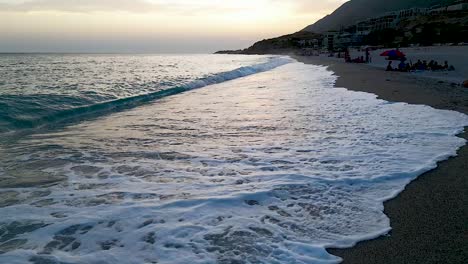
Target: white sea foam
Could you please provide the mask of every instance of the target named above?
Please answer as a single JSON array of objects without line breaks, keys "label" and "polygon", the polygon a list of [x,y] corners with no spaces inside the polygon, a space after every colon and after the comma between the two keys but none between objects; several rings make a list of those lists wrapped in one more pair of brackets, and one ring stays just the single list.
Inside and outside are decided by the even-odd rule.
[{"label": "white sea foam", "polygon": [[[88,61],[84,56],[59,58],[57,64],[62,65],[65,69],[50,64],[49,57],[38,59],[34,56],[28,63],[23,62],[25,56],[14,56],[10,59],[0,58],[0,73],[3,65],[21,65],[17,70],[5,72],[5,78],[10,81],[4,88],[0,83],[0,132],[0,136],[5,136],[22,130],[46,126],[90,116],[94,116],[124,109],[128,109],[168,96],[218,83],[227,81],[270,70],[288,63],[294,62],[291,58],[282,56],[225,56],[205,55],[195,56],[144,56],[135,61],[133,57],[97,57],[98,61]],[[121,73],[117,76],[108,75],[109,67]],[[104,80],[96,80],[96,75],[103,76]],[[68,69],[70,61],[76,61],[72,67]],[[23,85],[30,82],[30,86]],[[37,79],[42,80],[38,83]]]},{"label": "white sea foam", "polygon": [[1,156],[4,175],[30,175],[31,171],[47,177],[65,176],[65,180],[53,186],[2,189],[0,196],[15,201],[2,205],[0,235],[0,263],[19,263],[49,261],[72,263],[337,263],[340,259],[327,253],[325,247],[348,247],[359,241],[387,233],[390,229],[389,219],[383,213],[383,202],[401,192],[408,183],[424,172],[436,167],[437,162],[456,155],[456,150],[466,142],[455,135],[468,125],[468,117],[457,112],[436,110],[430,107],[386,102],[373,95],[333,88],[336,77],[323,67],[292,63],[273,70],[167,98],[150,105],[75,125],[64,130],[32,136],[18,142]]},{"label": "white sea foam", "polygon": [[263,72],[268,71],[286,64],[294,62],[292,58],[286,57],[271,57],[265,62],[241,67],[234,70],[228,71],[221,73],[215,74],[189,83],[184,85],[185,88],[189,90],[204,87],[209,85],[216,84],[228,81],[247,76],[254,74]]}]

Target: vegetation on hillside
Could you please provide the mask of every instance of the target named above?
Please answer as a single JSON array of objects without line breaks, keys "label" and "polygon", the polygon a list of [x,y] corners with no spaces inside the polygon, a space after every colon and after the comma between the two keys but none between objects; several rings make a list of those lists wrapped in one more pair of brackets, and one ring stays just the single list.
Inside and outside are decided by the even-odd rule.
[{"label": "vegetation on hillside", "polygon": [[[456,12],[422,15],[408,18],[403,20],[399,20],[395,27],[376,31],[372,31],[369,35],[362,37],[362,35],[355,38],[358,32],[357,26],[352,23],[348,23],[346,27],[342,27],[337,38],[334,39],[335,44],[334,49],[342,49],[347,46],[365,46],[363,45],[394,47],[397,46],[403,47],[415,44],[425,46],[433,45],[438,43],[443,44],[447,44],[468,43],[468,11],[456,11]],[[263,40],[244,50],[226,51],[221,51],[216,53],[229,54],[281,54],[303,52],[307,53],[312,51],[301,49],[308,48],[313,48],[322,49],[329,38],[326,34],[316,33],[309,31],[302,31],[276,38]],[[392,8],[405,8],[419,6],[431,6],[435,4],[447,4],[455,0],[395,0],[391,1],[387,0],[352,0],[339,9],[333,14],[337,14],[354,6],[358,6],[373,1],[370,9],[388,10],[383,7],[390,5],[384,2],[391,2]],[[360,15],[370,13],[362,9]],[[367,19],[374,16],[370,15],[364,19]]]},{"label": "vegetation on hillside", "polygon": [[328,31],[341,29],[341,27],[350,25],[362,20],[381,15],[387,12],[419,7],[424,8],[428,8],[437,5],[446,5],[454,2],[457,0],[352,0],[344,4],[330,15],[327,16],[318,21],[314,24],[307,27],[302,31],[317,32],[322,33]]},{"label": "vegetation on hillside", "polygon": [[422,16],[417,19],[402,21],[396,29],[386,29],[372,32],[363,39],[363,45],[406,46],[413,44],[418,44],[424,46],[430,46],[437,43],[453,43],[468,42],[468,12],[463,13],[453,13],[449,16],[445,15],[431,16]]},{"label": "vegetation on hillside", "polygon": [[301,41],[307,41],[313,39],[320,39],[322,35],[309,32],[301,32],[296,33],[282,36],[277,38],[267,39],[260,41],[256,43],[252,46],[248,48],[243,50],[231,51],[220,51],[216,53],[221,54],[283,54],[291,51],[292,52],[300,48],[304,47],[304,44],[301,44]]}]

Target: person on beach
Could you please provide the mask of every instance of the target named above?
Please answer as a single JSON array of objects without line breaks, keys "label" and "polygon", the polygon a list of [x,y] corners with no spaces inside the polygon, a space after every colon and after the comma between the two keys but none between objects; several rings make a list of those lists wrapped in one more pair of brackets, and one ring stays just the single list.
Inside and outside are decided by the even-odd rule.
[{"label": "person on beach", "polygon": [[392,66],[392,61],[389,61],[388,65],[387,66],[386,71],[393,71],[394,70]]},{"label": "person on beach", "polygon": [[449,65],[448,61],[445,61],[443,67],[444,70],[449,71],[454,71],[455,69],[456,68],[452,65]]},{"label": "person on beach", "polygon": [[398,65],[398,70],[402,72],[405,72],[407,68],[407,65],[403,59],[399,62],[401,63]]},{"label": "person on beach", "polygon": [[411,63],[407,63],[406,65],[405,72],[410,72],[412,69],[412,65],[409,64]]},{"label": "person on beach", "polygon": [[348,48],[346,48],[345,51],[345,62],[351,62],[351,60],[350,53]]},{"label": "person on beach", "polygon": [[423,71],[427,69],[427,64],[426,66],[423,62],[422,63],[419,59],[416,65],[416,69],[420,71]]},{"label": "person on beach", "polygon": [[430,69],[433,69],[435,61],[434,63],[434,60],[431,60],[428,65],[429,70]]},{"label": "person on beach", "polygon": [[422,66],[422,64],[421,60],[417,59],[419,60],[414,64],[414,70],[420,70]]}]

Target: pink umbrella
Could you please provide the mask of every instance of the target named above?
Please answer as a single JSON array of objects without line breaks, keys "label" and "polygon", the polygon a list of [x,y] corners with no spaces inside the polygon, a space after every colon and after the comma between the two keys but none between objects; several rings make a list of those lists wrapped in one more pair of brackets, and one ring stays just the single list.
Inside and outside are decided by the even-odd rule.
[{"label": "pink umbrella", "polygon": [[387,56],[393,58],[405,58],[406,56],[405,54],[398,50],[388,50],[379,55],[382,56]]}]

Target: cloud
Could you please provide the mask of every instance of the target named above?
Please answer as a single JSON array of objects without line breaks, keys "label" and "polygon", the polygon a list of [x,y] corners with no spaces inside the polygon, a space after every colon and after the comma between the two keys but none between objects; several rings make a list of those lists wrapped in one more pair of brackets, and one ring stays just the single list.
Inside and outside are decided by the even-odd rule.
[{"label": "cloud", "polygon": [[110,12],[115,11],[138,12],[146,12],[157,11],[160,7],[159,5],[142,0],[32,0],[20,2],[4,1],[0,2],[0,9],[3,11],[28,12],[33,11],[52,11],[75,12],[85,12],[108,11]]},{"label": "cloud", "polygon": [[21,12],[42,11],[55,11],[80,13],[97,12],[111,12],[120,11],[132,13],[167,12],[188,15],[208,13],[232,13],[246,11],[253,8],[258,8],[262,6],[289,6],[293,8],[295,12],[299,14],[328,12],[334,9],[338,4],[346,2],[348,0],[324,0],[311,2],[310,0],[243,0],[229,1],[201,0],[193,1],[195,0],[0,0],[0,10],[5,11]]},{"label": "cloud", "polygon": [[[191,1],[183,0],[0,0],[0,12],[20,12],[18,13],[52,11],[57,12],[80,13],[105,12],[149,13],[156,13],[161,14],[191,16],[209,14],[224,14],[240,12],[244,10],[249,10],[252,6],[246,3],[247,0],[241,0],[234,4],[208,0]],[[254,2],[258,2],[258,0],[251,0]],[[269,0],[259,0],[262,1],[271,1]]]},{"label": "cloud", "polygon": [[[238,0],[235,2],[221,2],[213,0],[197,0],[199,1],[187,0],[0,0],[0,11],[7,12],[29,12],[52,11],[76,13],[107,12],[114,12],[118,11],[130,13],[156,13],[175,14],[187,16],[209,14],[221,14],[234,13],[249,10],[252,6],[248,0]],[[272,0],[251,0],[251,2],[257,2],[257,7],[259,2],[269,2]]]},{"label": "cloud", "polygon": [[[310,0],[292,0],[288,2],[293,6],[293,8],[295,13],[300,14],[327,14],[333,11],[339,6],[350,0],[326,0],[314,1],[312,4]],[[284,0],[270,0],[273,2],[278,2],[276,3],[285,2]]]},{"label": "cloud", "polygon": [[[200,38],[199,50],[203,50],[204,46],[219,49],[246,47],[257,39],[268,38],[296,31],[312,23],[322,16],[331,12],[346,0],[176,0],[0,0],[0,51],[90,51],[97,52],[126,50],[141,51],[175,51],[182,50],[199,51],[194,47],[195,39]],[[179,40],[174,37],[185,37]]]}]

